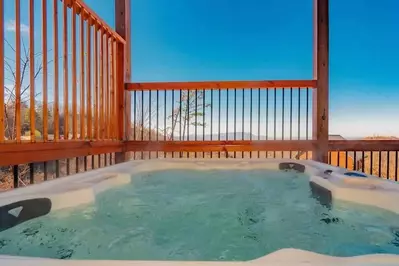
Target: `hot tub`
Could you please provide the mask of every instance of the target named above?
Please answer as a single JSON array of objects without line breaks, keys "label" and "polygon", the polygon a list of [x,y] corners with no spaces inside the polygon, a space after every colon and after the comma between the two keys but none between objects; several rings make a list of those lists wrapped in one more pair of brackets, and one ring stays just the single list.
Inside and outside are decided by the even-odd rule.
[{"label": "hot tub", "polygon": [[219,159],[159,159],[146,161],[134,161],[18,189],[0,194],[0,261],[1,265],[132,265],[211,265],[215,264],[296,265],[303,263],[310,265],[344,264],[353,265],[399,265],[399,184],[312,161]]}]

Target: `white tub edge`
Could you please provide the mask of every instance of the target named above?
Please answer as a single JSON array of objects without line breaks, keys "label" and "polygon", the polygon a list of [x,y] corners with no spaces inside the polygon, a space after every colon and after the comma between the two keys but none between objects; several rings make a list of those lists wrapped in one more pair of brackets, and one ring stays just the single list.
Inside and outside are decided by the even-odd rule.
[{"label": "white tub edge", "polygon": [[380,254],[349,257],[337,257],[319,254],[307,251],[296,249],[282,249],[265,256],[254,260],[243,262],[192,261],[145,261],[101,260],[68,260],[48,259],[7,256],[0,256],[0,265],[24,266],[28,265],[35,266],[65,266],[69,265],[78,266],[134,266],[139,265],[146,266],[150,265],[161,266],[218,266],[223,266],[254,265],[254,266],[277,265],[291,266],[298,265],[321,265],[326,266],[331,265],[338,265],[357,266],[362,265],[366,266],[389,265],[399,265],[399,255]]}]

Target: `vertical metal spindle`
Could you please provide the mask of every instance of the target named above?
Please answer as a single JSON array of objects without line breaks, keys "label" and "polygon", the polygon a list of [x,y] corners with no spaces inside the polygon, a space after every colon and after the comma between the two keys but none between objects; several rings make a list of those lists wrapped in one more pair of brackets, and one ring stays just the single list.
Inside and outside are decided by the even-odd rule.
[{"label": "vertical metal spindle", "polygon": [[152,100],[152,92],[151,89],[148,93],[148,127],[150,131],[150,133],[148,137],[148,140],[151,140],[152,138],[151,134],[152,132],[152,126],[151,122],[152,112],[151,104]]},{"label": "vertical metal spindle", "polygon": [[30,184],[34,184],[34,163],[30,163],[29,166],[29,178]]},{"label": "vertical metal spindle", "polygon": [[[221,89],[219,89],[218,92],[218,139],[220,142],[221,138],[221,131],[220,133],[221,127],[221,120],[220,122],[221,116]],[[219,150],[218,155],[218,157],[219,159],[221,154]]]},{"label": "vertical metal spindle", "polygon": [[[298,88],[298,140],[300,140],[301,136],[300,132],[301,122],[301,118],[300,120],[301,116],[301,90],[302,89]],[[297,151],[298,155],[300,152],[301,151]]]},{"label": "vertical metal spindle", "polygon": [[[244,140],[244,133],[245,129],[244,120],[245,100],[245,91],[243,87],[242,92],[242,127],[241,131],[242,129],[241,136],[242,134],[241,140]],[[242,152],[242,158],[244,158],[244,152]]]},{"label": "vertical metal spindle", "polygon": [[87,156],[82,157],[84,158],[84,170],[86,173],[87,169],[87,164],[88,164],[87,160]]},{"label": "vertical metal spindle", "polygon": [[[159,90],[156,90],[156,107],[157,105],[156,114],[156,140],[159,141]],[[159,152],[157,149],[156,154],[156,158],[159,158]]]},{"label": "vertical metal spindle", "polygon": [[78,173],[79,171],[79,157],[76,157],[75,160],[75,173]]},{"label": "vertical metal spindle", "polygon": [[14,188],[18,188],[19,182],[19,167],[18,165],[14,165],[13,168],[13,184]]},{"label": "vertical metal spindle", "polygon": [[396,151],[395,154],[395,181],[398,181],[398,158],[399,160],[398,155],[398,151]]},{"label": "vertical metal spindle", "polygon": [[381,163],[382,165],[381,151],[379,151],[378,166],[378,176],[381,177]]},{"label": "vertical metal spindle", "polygon": [[66,159],[66,167],[67,175],[70,175],[70,159]]},{"label": "vertical metal spindle", "polygon": [[[203,116],[202,114],[203,122],[202,121],[203,125],[202,128],[203,130],[203,136],[202,140],[205,141],[205,125],[206,127],[205,118],[206,113],[205,107],[206,109],[205,89],[203,89],[203,93],[202,98],[203,102],[202,105],[203,109],[202,107]],[[205,158],[205,152],[203,152],[203,158]]]},{"label": "vertical metal spindle", "polygon": [[[187,121],[187,140],[191,139],[190,138],[190,129],[189,131],[190,125],[190,119],[191,121],[190,116],[190,90],[187,90],[187,109],[186,113],[187,113],[186,117]],[[191,157],[190,156],[190,152],[187,152],[187,158]]]},{"label": "vertical metal spindle", "polygon": [[[137,102],[136,96],[137,92],[136,89],[133,93],[133,140],[137,140],[137,122],[136,118]],[[134,152],[134,160],[135,158],[135,153],[137,152]]]},{"label": "vertical metal spindle", "polygon": [[[211,137],[210,135],[210,140],[213,140],[213,89],[211,89],[211,107],[210,105],[211,111],[210,109],[211,113],[211,123],[210,128],[211,134],[210,132]],[[212,159],[213,157],[213,151],[211,151],[210,156]]]},{"label": "vertical metal spindle", "polygon": [[341,167],[340,160],[340,152],[338,149],[337,154],[337,166],[340,167]]},{"label": "vertical metal spindle", "polygon": [[101,168],[101,156],[99,153],[97,157],[98,157],[98,168]]},{"label": "vertical metal spindle", "polygon": [[328,164],[332,164],[332,153],[330,152],[328,152]]},{"label": "vertical metal spindle", "polygon": [[91,155],[91,169],[94,169],[95,167],[95,156],[93,155]]},{"label": "vertical metal spindle", "polygon": [[[269,138],[269,134],[268,136],[269,132],[269,91],[270,90],[266,89],[266,140],[270,139]],[[266,158],[268,158],[268,151],[266,151]]]},{"label": "vertical metal spindle", "polygon": [[[144,139],[144,91],[142,91],[141,94],[141,141],[145,140]],[[141,158],[143,161],[144,157],[144,153],[145,152],[141,151]],[[166,116],[166,111],[165,114]],[[166,91],[165,92],[166,94]],[[165,98],[166,100],[166,97]],[[166,130],[166,127],[165,128]]]},{"label": "vertical metal spindle", "polygon": [[[198,118],[198,89],[195,89],[195,109],[194,107],[195,111],[195,118],[194,116],[195,120],[195,130],[194,128],[195,134],[194,132],[195,136],[195,141],[197,141],[197,135],[198,121],[197,116]],[[197,152],[195,152],[195,158],[197,158]]]},{"label": "vertical metal spindle", "polygon": [[348,151],[345,151],[345,168],[348,168]]},{"label": "vertical metal spindle", "polygon": [[104,163],[105,167],[108,166],[107,153],[105,153],[104,156]]},{"label": "vertical metal spindle", "polygon": [[[282,140],[284,140],[284,125],[285,109],[285,88],[282,88]],[[281,158],[284,158],[284,151],[282,151],[281,154]]]},{"label": "vertical metal spindle", "polygon": [[[309,140],[309,88],[306,88],[306,140]],[[306,151],[306,159],[308,159],[308,151]]]},{"label": "vertical metal spindle", "polygon": [[362,172],[365,172],[365,165],[364,167],[365,163],[365,153],[366,152],[362,151],[362,160],[361,158],[362,162]]},{"label": "vertical metal spindle", "polygon": [[[184,140],[184,136],[182,136],[182,105],[183,99],[182,95],[182,91],[180,88],[179,99],[180,97],[179,102],[179,139],[180,141]],[[180,150],[179,154],[179,158],[182,158],[183,153]]]},{"label": "vertical metal spindle", "polygon": [[47,161],[43,162],[43,169],[44,177],[44,181],[47,181],[48,177],[48,171],[47,162],[45,162]]},{"label": "vertical metal spindle", "polygon": [[305,117],[306,121],[306,140],[309,140],[309,88],[306,88],[306,119]]},{"label": "vertical metal spindle", "polygon": [[354,151],[354,155],[353,162],[354,160],[353,164],[353,168],[356,172],[358,170],[357,167],[357,158],[356,151]]},{"label": "vertical metal spindle", "polygon": [[[150,142],[152,138],[151,134],[152,136],[152,123],[151,125],[152,111],[151,105],[152,99],[152,92],[150,89],[149,94],[149,101],[148,99],[149,105],[149,119],[148,117],[149,123],[149,140]],[[149,152],[149,159],[151,159],[151,149]]]},{"label": "vertical metal spindle", "polygon": [[[277,132],[276,133],[277,126],[276,122],[278,121],[276,121],[277,115],[277,90],[278,89],[274,88],[274,140],[276,140],[276,136]],[[276,151],[273,151],[273,157],[276,158]]]},{"label": "vertical metal spindle", "polygon": [[390,162],[390,151],[387,151],[387,177],[385,178],[390,179],[390,174],[389,176],[390,172],[389,166]]},{"label": "vertical metal spindle", "polygon": [[[260,123],[261,125],[260,116],[260,104],[261,90],[262,89],[258,88],[258,127],[257,131],[258,129],[257,135],[258,133],[258,142],[260,139]],[[260,157],[260,150],[258,150],[258,160]]]},{"label": "vertical metal spindle", "polygon": [[373,151],[370,151],[370,174],[373,175]]},{"label": "vertical metal spindle", "polygon": [[[228,125],[229,115],[228,117],[229,109],[229,89],[227,89],[226,94],[226,140],[230,139],[229,138],[228,136],[229,134]],[[228,157],[228,151],[226,149],[225,155],[227,159]]]},{"label": "vertical metal spindle", "polygon": [[[250,92],[250,140],[252,143],[252,119],[253,121],[252,117],[253,105],[252,107],[253,99],[253,90],[251,87]],[[249,153],[250,158],[252,158],[252,151],[250,151],[250,155]]]},{"label": "vertical metal spindle", "polygon": [[[236,129],[237,121],[236,123],[237,113],[237,90],[235,87],[234,92],[234,140],[236,140],[236,133],[237,135]],[[236,158],[236,151],[234,151],[234,158]]]},{"label": "vertical metal spindle", "polygon": [[59,160],[57,160],[55,161],[56,169],[56,178],[59,178],[60,177],[60,173]]},{"label": "vertical metal spindle", "polygon": [[[293,122],[293,89],[291,86],[290,91],[290,140],[292,140],[293,126],[292,128]],[[290,159],[292,159],[292,151],[288,152],[290,153]],[[298,155],[298,159],[300,159],[299,157],[299,153]]]},{"label": "vertical metal spindle", "polygon": [[[174,128],[175,120],[176,119],[178,118],[176,116],[175,118],[174,102],[175,101],[174,98],[175,92],[173,89],[172,94],[172,104],[171,102],[172,110],[172,114],[171,119],[172,119],[171,136],[171,140],[173,141],[175,140],[174,136],[175,126]],[[172,151],[172,158],[174,158],[174,153],[176,152]]]}]

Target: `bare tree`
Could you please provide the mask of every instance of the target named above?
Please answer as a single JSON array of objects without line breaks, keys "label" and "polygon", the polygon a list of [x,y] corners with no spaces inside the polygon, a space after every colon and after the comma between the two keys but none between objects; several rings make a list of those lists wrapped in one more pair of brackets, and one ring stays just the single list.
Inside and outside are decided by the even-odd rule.
[{"label": "bare tree", "polygon": [[[42,53],[35,54],[32,63],[29,55],[31,51],[26,46],[24,40],[22,40],[22,44],[23,50],[19,59],[13,59],[8,56],[4,58],[5,68],[5,75],[4,79],[6,80],[8,85],[5,86],[5,134],[8,139],[16,139],[17,128],[19,128],[23,131],[28,130],[30,122],[28,118],[25,114],[29,113],[31,106],[29,106],[29,101],[31,97],[35,98],[41,93],[36,93],[35,95],[31,95],[29,90],[31,85],[29,81],[29,69],[33,66],[35,70],[33,79],[36,80],[42,71],[43,65],[41,58]],[[18,80],[17,79],[17,64],[16,60],[20,60],[20,78],[19,82],[20,86],[20,99],[17,99],[16,93]],[[37,108],[35,112],[36,119],[35,120],[37,124],[36,128],[40,128],[41,119]],[[21,118],[21,125],[17,126],[16,115],[17,108],[20,108]],[[5,42],[10,49],[16,54],[16,50],[6,39]]]},{"label": "bare tree", "polygon": [[[20,130],[19,134],[23,135],[25,131],[29,131],[31,121],[29,116],[31,108],[35,108],[34,112],[35,116],[35,128],[37,129],[35,133],[37,137],[41,136],[40,130],[43,124],[43,119],[42,114],[43,106],[42,102],[36,100],[36,97],[40,95],[40,91],[31,96],[30,91],[31,85],[29,76],[30,74],[30,68],[34,68],[33,80],[36,81],[42,72],[43,68],[42,52],[34,54],[33,61],[30,57],[30,48],[27,48],[24,39],[21,40],[22,48],[20,57],[16,58],[17,52],[15,48],[8,40],[3,40],[12,53],[4,57],[5,71],[5,76],[3,77],[6,82],[4,99],[5,105],[4,109],[5,121],[5,137],[10,140],[15,140],[17,135],[17,130]],[[12,183],[12,167],[2,167],[0,177],[0,181],[7,183]],[[29,174],[29,168],[26,164],[19,167],[19,183],[25,186],[24,180]],[[17,125],[17,108],[20,115],[20,125]],[[35,107],[30,106],[30,100],[33,96],[35,103]],[[19,78],[17,74],[18,61],[20,67],[19,72]],[[17,88],[19,91],[19,97],[17,97]],[[51,119],[51,114],[48,115]]]},{"label": "bare tree", "polygon": [[183,132],[179,132],[181,139],[186,139],[189,126],[200,127],[206,127],[206,123],[202,122],[201,121],[204,115],[203,110],[204,110],[212,105],[204,102],[204,91],[184,91],[181,96],[177,103],[177,108],[174,109],[172,114],[168,118],[171,122],[171,127],[167,130],[168,139],[171,140],[173,139],[178,126],[182,127]]}]

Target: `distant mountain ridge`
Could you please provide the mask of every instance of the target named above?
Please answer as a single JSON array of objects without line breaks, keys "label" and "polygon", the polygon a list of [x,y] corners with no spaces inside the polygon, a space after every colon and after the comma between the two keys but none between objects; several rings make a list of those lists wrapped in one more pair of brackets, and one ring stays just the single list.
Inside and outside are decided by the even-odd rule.
[{"label": "distant mountain ridge", "polygon": [[[196,138],[194,133],[189,135],[189,140],[207,140],[205,141],[213,140],[259,140],[272,140],[275,138],[270,135],[268,139],[266,135],[260,135],[258,139],[258,135],[247,132],[225,133],[220,133],[220,139],[219,138],[219,133],[207,134],[203,137],[202,132],[198,132],[197,136]],[[374,136],[372,137],[342,137],[341,135],[337,135],[342,139],[351,140],[359,140],[382,139],[399,139],[396,137],[391,136],[389,137]],[[288,140],[288,134],[285,134],[284,140]],[[179,141],[179,136],[175,136],[174,139]],[[293,140],[297,140],[297,136],[293,136]],[[330,134],[330,139],[333,139],[332,136],[337,136]],[[278,136],[277,140],[281,140],[281,136]],[[305,140],[305,137],[301,137],[300,140]],[[308,137],[311,139],[311,136]]]},{"label": "distant mountain ridge", "polygon": [[[220,133],[220,136],[218,133],[210,134],[205,134],[205,136],[197,134],[197,140],[246,140],[250,140],[252,137],[252,140],[257,140],[259,136],[245,132],[244,133],[240,132],[235,132],[237,133]],[[195,140],[195,134],[190,134],[189,136],[189,140]],[[266,139],[266,136],[260,136],[261,139]]]},{"label": "distant mountain ridge", "polygon": [[[207,140],[205,141],[213,140],[266,140],[273,140],[274,138],[275,137],[271,136],[270,135],[268,139],[266,135],[260,135],[260,136],[246,132],[237,132],[235,133],[220,133],[220,139],[219,139],[219,135],[218,133],[210,134],[206,134],[205,133],[204,138],[202,134],[197,134],[197,138],[195,138],[195,134],[190,134],[189,136],[189,140],[194,140],[196,139],[200,141],[201,140]],[[179,136],[175,136],[174,138],[175,140],[179,140]],[[281,136],[278,136],[277,140],[281,140]],[[302,137],[301,140],[305,140],[307,138]],[[284,140],[288,140],[286,135]],[[296,140],[295,136],[293,136],[293,140]]]}]

